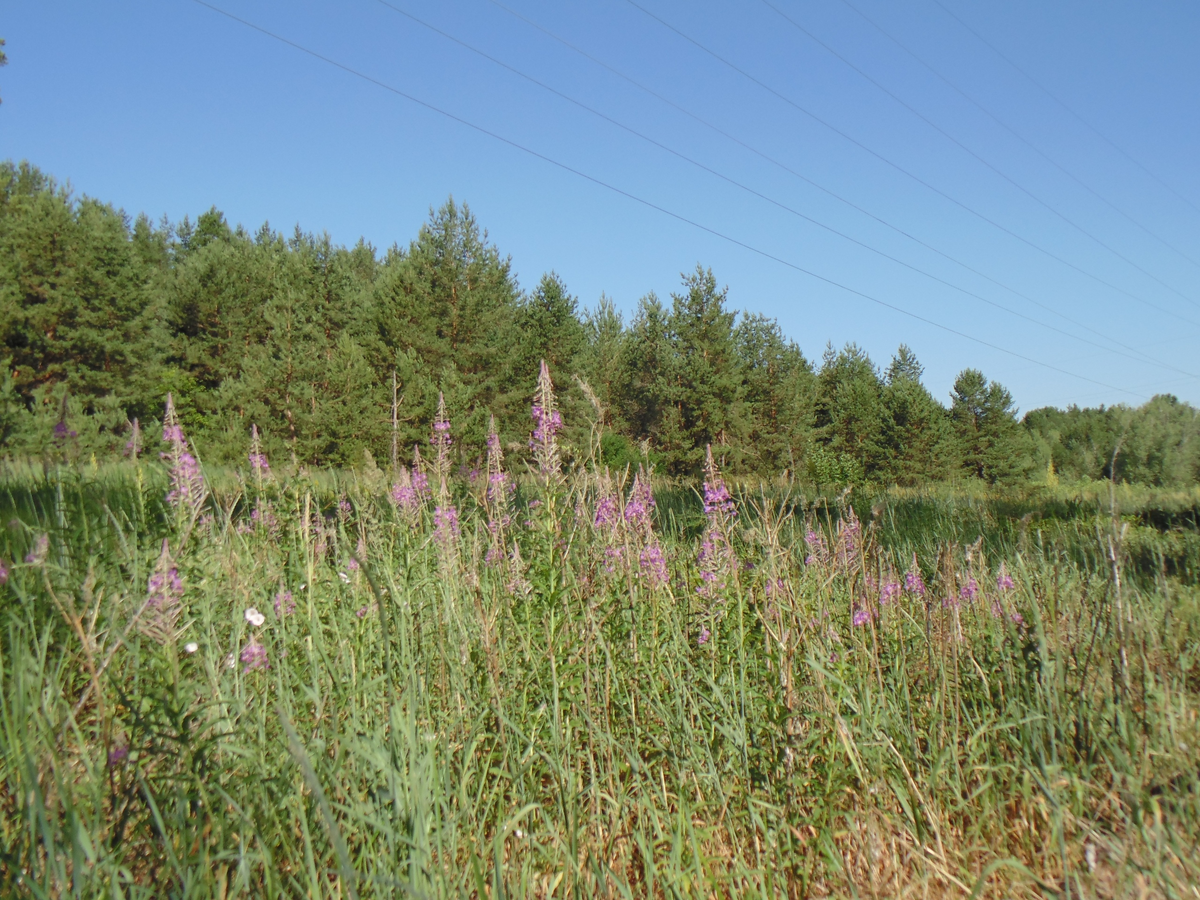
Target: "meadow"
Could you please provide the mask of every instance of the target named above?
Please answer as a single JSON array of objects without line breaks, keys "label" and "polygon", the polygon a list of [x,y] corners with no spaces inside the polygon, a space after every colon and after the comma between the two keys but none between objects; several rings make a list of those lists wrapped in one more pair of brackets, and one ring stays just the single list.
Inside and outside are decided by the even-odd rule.
[{"label": "meadow", "polygon": [[312,472],[270,461],[252,444],[244,469],[202,469],[173,417],[138,460],[0,465],[0,886],[21,897],[1195,897],[1200,880],[1200,496],[1108,485],[1039,487],[999,493],[956,486],[828,493],[788,481],[731,483],[711,461],[701,485],[668,482],[645,471],[560,466],[552,397],[535,406],[532,462],[506,467],[498,438],[479,450],[479,472],[452,465],[453,424],[438,416],[423,460],[411,466]]}]

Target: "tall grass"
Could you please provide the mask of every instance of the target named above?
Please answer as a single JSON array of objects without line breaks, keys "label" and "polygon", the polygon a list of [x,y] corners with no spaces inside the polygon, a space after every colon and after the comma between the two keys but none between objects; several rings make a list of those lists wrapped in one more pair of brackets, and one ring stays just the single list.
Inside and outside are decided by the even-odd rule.
[{"label": "tall grass", "polygon": [[[597,479],[520,486],[503,529],[521,556],[486,559],[495,534],[483,487],[454,486],[461,536],[435,532],[432,501],[409,513],[390,499],[383,475],[208,476],[212,494],[190,519],[164,500],[168,481],[158,466],[7,471],[0,486],[0,558],[10,572],[0,592],[0,882],[8,893],[28,897],[857,896],[1193,896],[1200,879],[1200,616],[1196,532],[1185,521],[1153,522],[1154,507],[1057,496],[1006,498],[927,492],[825,500],[778,487],[742,489],[731,540],[738,564],[708,583],[696,559],[708,522],[698,494],[680,489],[659,493],[655,528],[670,567],[666,586],[642,574],[630,533],[596,526]],[[148,602],[150,579],[170,564],[183,585],[178,609]],[[912,569],[926,591],[892,589]]]}]

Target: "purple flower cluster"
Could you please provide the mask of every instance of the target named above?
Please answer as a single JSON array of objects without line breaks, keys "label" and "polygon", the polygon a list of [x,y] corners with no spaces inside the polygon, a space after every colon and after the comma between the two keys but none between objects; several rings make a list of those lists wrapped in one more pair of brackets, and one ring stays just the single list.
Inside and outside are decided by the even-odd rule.
[{"label": "purple flower cluster", "polygon": [[277,616],[282,617],[292,614],[296,610],[296,605],[291,591],[284,590],[277,593],[274,598],[274,610]]},{"label": "purple flower cluster", "polygon": [[701,596],[712,599],[725,588],[727,577],[739,567],[731,542],[729,531],[729,520],[736,515],[735,507],[715,462],[709,446],[706,456],[704,491],[706,526],[698,555],[701,583],[696,590]]},{"label": "purple flower cluster", "polygon": [[397,480],[392,487],[390,495],[393,502],[407,518],[412,519],[420,512],[425,499],[429,494],[428,478],[416,468],[410,472],[407,468],[401,467]]},{"label": "purple flower cluster", "polygon": [[655,539],[639,553],[639,567],[642,575],[652,587],[663,587],[669,582],[669,575],[666,561],[661,547]]},{"label": "purple flower cluster", "polygon": [[554,388],[546,362],[542,359],[540,367],[538,381],[531,409],[531,415],[534,422],[534,429],[531,436],[530,445],[540,475],[547,486],[558,481],[561,475],[561,465],[556,435],[563,427],[563,420],[556,407]]},{"label": "purple flower cluster", "polygon": [[1006,570],[1004,563],[1002,563],[996,580],[997,588],[1001,591],[1006,591],[1012,589],[1015,585],[1013,580]]},{"label": "purple flower cluster", "polygon": [[164,644],[174,639],[178,620],[182,612],[183,581],[171,558],[168,541],[164,539],[159,557],[147,583],[147,599],[143,608],[144,613],[138,622],[138,627],[141,632]]},{"label": "purple flower cluster", "polygon": [[636,531],[643,533],[651,533],[652,529],[653,512],[655,505],[650,477],[647,473],[640,471],[635,477],[630,495],[625,505],[624,512],[625,522]]},{"label": "purple flower cluster", "polygon": [[183,590],[183,583],[176,567],[172,566],[164,570],[160,570],[153,573],[148,580],[148,592],[147,609],[153,611],[170,609],[178,604]]},{"label": "purple flower cluster", "polygon": [[76,438],[77,434],[74,430],[70,430],[64,420],[60,420],[54,427],[53,432],[53,439],[56,444],[64,444],[67,440]]},{"label": "purple flower cluster", "polygon": [[848,517],[839,521],[837,532],[837,543],[834,553],[835,562],[841,567],[849,568],[855,563],[860,548],[861,526],[852,508],[850,508]]},{"label": "purple flower cluster", "polygon": [[598,498],[593,519],[593,525],[597,530],[611,531],[619,525],[620,517],[617,497],[611,491],[607,491]]},{"label": "purple flower cluster", "polygon": [[707,480],[704,484],[704,511],[707,516],[718,512],[731,516],[736,516],[736,508],[728,489],[723,480],[718,480],[711,485]]},{"label": "purple flower cluster", "polygon": [[866,625],[871,619],[871,615],[868,609],[861,607],[855,610],[852,617],[852,626],[859,627]]},{"label": "purple flower cluster", "polygon": [[188,444],[177,418],[172,397],[168,394],[163,430],[163,442],[168,445],[167,451],[159,455],[168,462],[170,488],[166,500],[173,505],[195,511],[204,502],[205,492],[204,480],[198,462],[188,449]]},{"label": "purple flower cluster", "polygon": [[47,560],[49,549],[49,538],[47,534],[38,535],[33,547],[27,554],[23,560],[28,564],[41,565]]},{"label": "purple flower cluster", "polygon": [[893,580],[889,580],[882,585],[880,592],[880,601],[881,605],[887,605],[895,601],[899,596],[902,590],[901,584]]},{"label": "purple flower cluster", "polygon": [[266,648],[253,637],[241,651],[239,658],[243,665],[243,674],[248,673],[253,670],[263,668],[270,668]]},{"label": "purple flower cluster", "polygon": [[444,506],[436,506],[434,514],[434,529],[437,540],[445,547],[451,546],[459,538],[460,530],[457,509],[452,505],[448,504]]},{"label": "purple flower cluster", "polygon": [[969,602],[974,600],[978,593],[979,589],[976,579],[972,576],[968,576],[967,580],[960,589],[959,598],[962,602]]},{"label": "purple flower cluster", "polygon": [[704,645],[711,639],[711,631],[706,627],[702,625],[697,637],[697,643],[700,647]]},{"label": "purple flower cluster", "polygon": [[269,466],[266,455],[262,452],[260,436],[256,424],[252,424],[252,434],[251,445],[249,453],[249,460],[252,470],[257,478],[265,477],[270,474]]},{"label": "purple flower cluster", "polygon": [[914,553],[912,564],[905,576],[904,580],[905,590],[909,593],[919,598],[923,598],[926,592],[926,587],[919,569],[915,554]]},{"label": "purple flower cluster", "polygon": [[825,565],[828,561],[828,545],[824,538],[810,527],[806,530],[805,539],[809,552],[805,559],[805,565]]}]

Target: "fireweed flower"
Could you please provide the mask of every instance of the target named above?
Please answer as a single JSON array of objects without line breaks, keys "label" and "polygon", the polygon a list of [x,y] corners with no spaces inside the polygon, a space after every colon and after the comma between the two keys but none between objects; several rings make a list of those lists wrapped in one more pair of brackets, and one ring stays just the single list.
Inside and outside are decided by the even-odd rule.
[{"label": "fireweed flower", "polygon": [[732,518],[736,515],[736,509],[714,460],[710,446],[707,450],[704,489],[704,505],[706,525],[698,557],[701,582],[696,591],[703,597],[712,598],[726,587],[726,580],[737,568],[737,560],[730,539],[730,527]]},{"label": "fireweed flower", "polygon": [[163,644],[175,639],[178,620],[182,614],[183,583],[170,554],[168,541],[164,540],[155,567],[148,580],[147,595],[137,626],[142,633]]},{"label": "fireweed flower", "polygon": [[128,746],[121,745],[113,748],[109,753],[107,758],[109,767],[115,767],[125,762],[128,757]]},{"label": "fireweed flower", "polygon": [[530,445],[540,478],[547,487],[557,484],[561,477],[561,462],[556,436],[563,426],[561,415],[557,409],[553,385],[546,362],[541,360],[538,382],[531,410],[531,416],[534,422],[534,429],[531,436]]},{"label": "fireweed flower", "polygon": [[36,565],[43,565],[48,556],[49,544],[49,538],[47,534],[43,534],[37,538],[33,547],[27,554],[24,559],[25,563]]},{"label": "fireweed flower", "polygon": [[274,600],[274,611],[278,617],[283,617],[289,615],[295,611],[296,605],[291,591],[283,590],[276,594]]},{"label": "fireweed flower", "polygon": [[435,507],[434,518],[434,527],[435,535],[440,544],[445,547],[452,546],[459,536],[460,532],[458,514],[456,509],[451,503],[444,506]]},{"label": "fireweed flower", "polygon": [[450,427],[443,395],[439,392],[439,399],[437,413],[433,424],[430,442],[434,450],[433,470],[438,483],[438,501],[444,503],[448,497],[447,479],[450,472],[450,449],[452,442]]},{"label": "fireweed flower", "polygon": [[835,562],[841,567],[850,568],[856,560],[860,549],[861,526],[852,507],[850,507],[848,517],[839,521],[837,532],[837,542],[834,553]]},{"label": "fireweed flower", "polygon": [[926,592],[926,587],[918,567],[916,555],[914,553],[912,564],[905,576],[904,583],[906,591],[915,596],[923,598]]},{"label": "fireweed flower", "polygon": [[978,585],[974,577],[968,576],[966,583],[961,588],[959,594],[960,601],[969,602],[975,599],[979,589]]},{"label": "fireweed flower", "polygon": [[669,575],[666,561],[661,547],[656,539],[639,553],[639,567],[640,573],[652,587],[663,587],[669,582]]},{"label": "fireweed flower", "polygon": [[270,668],[266,648],[253,637],[241,651],[239,658],[243,665],[243,675],[258,668]]},{"label": "fireweed flower", "polygon": [[507,556],[507,544],[506,531],[511,523],[510,501],[514,488],[503,467],[503,451],[493,415],[489,423],[489,432],[487,438],[487,482],[484,494],[484,504],[487,516],[487,527],[489,534],[489,548],[485,556],[485,562],[491,566],[499,565]]},{"label": "fireweed flower", "polygon": [[868,610],[860,607],[853,612],[852,622],[853,626],[858,627],[866,625],[870,621],[871,616]]},{"label": "fireweed flower", "polygon": [[880,592],[880,601],[881,605],[885,605],[889,604],[898,598],[902,589],[900,584],[894,580],[888,580],[882,586]]},{"label": "fireweed flower", "polygon": [[1013,580],[1007,571],[1004,563],[1002,562],[996,581],[997,587],[1000,591],[1006,591],[1011,589],[1015,586]]},{"label": "fireweed flower", "polygon": [[249,455],[249,462],[254,475],[260,480],[268,476],[270,472],[267,456],[262,452],[260,436],[256,424],[252,424],[252,437]]},{"label": "fireweed flower", "polygon": [[175,411],[172,395],[168,394],[163,430],[163,442],[168,445],[168,450],[159,456],[168,462],[170,489],[167,496],[168,503],[193,514],[197,513],[207,494],[199,464],[188,448],[188,444]]},{"label": "fireweed flower", "polygon": [[809,552],[805,559],[805,565],[825,565],[828,561],[828,545],[824,538],[811,527],[806,529],[805,539]]},{"label": "fireweed flower", "polygon": [[706,627],[702,625],[697,637],[697,644],[702,646],[708,642],[711,636],[710,630]]}]

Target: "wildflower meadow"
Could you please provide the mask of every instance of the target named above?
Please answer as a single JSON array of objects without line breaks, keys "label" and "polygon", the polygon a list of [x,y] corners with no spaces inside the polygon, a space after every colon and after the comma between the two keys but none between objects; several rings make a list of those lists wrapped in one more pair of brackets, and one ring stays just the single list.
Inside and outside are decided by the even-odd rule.
[{"label": "wildflower meadow", "polygon": [[648,463],[606,469],[586,447],[565,453],[562,412],[543,362],[524,444],[503,444],[494,423],[483,446],[464,447],[443,402],[408,464],[319,471],[267,456],[253,428],[242,467],[205,467],[168,398],[160,432],[135,431],[126,459],[0,468],[0,882],[5,895],[24,897],[1194,897],[1200,878],[1200,546],[1194,494],[1157,495],[1109,484],[1087,493],[1048,487],[1006,493],[947,487],[821,493],[791,479],[733,481],[710,449],[697,485],[661,477]]}]

